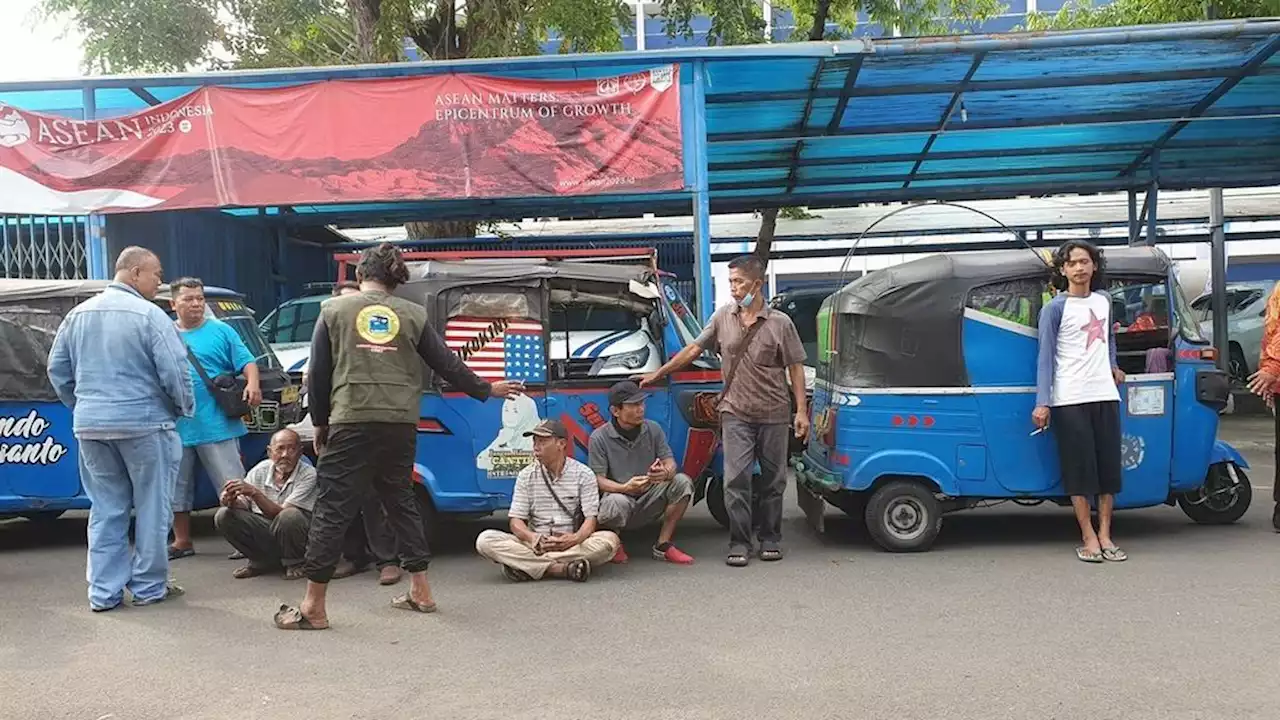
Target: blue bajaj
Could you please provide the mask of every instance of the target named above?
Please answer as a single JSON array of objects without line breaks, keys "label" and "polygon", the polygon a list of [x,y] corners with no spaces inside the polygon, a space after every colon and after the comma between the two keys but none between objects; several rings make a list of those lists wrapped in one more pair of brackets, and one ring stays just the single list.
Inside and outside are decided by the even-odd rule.
[{"label": "blue bajaj", "polygon": [[[90,501],[81,486],[77,445],[72,429],[72,413],[58,399],[47,379],[47,360],[56,332],[66,314],[75,306],[103,291],[108,282],[99,280],[0,280],[0,518],[17,515],[40,521],[55,519],[67,510],[89,509]],[[265,457],[269,435],[299,420],[301,411],[298,387],[291,383],[267,345],[241,295],[229,290],[206,286],[207,313],[231,325],[255,356],[260,372],[263,401],[245,421],[249,433],[241,441],[241,453],[247,467]],[[219,499],[201,469],[197,474],[194,510],[216,507]],[[154,301],[172,316],[167,285],[162,287]]]},{"label": "blue bajaj", "polygon": [[[509,507],[517,473],[533,461],[532,438],[523,435],[546,417],[561,420],[570,432],[573,455],[585,463],[589,434],[610,420],[607,392],[614,383],[657,368],[694,338],[701,329],[675,287],[649,262],[624,264],[536,258],[496,258],[458,262],[410,262],[411,278],[395,294],[423,305],[449,347],[477,374],[490,381],[505,378],[523,380],[526,393],[510,400],[478,402],[449,387],[440,377],[431,378],[421,404],[414,478],[427,528],[436,516],[484,516]],[[651,390],[645,414],[663,427],[678,464],[695,482],[695,503],[706,496],[713,514],[724,523],[717,418],[712,410],[721,380],[715,358],[702,358],[696,368],[672,377],[668,385]]]},{"label": "blue bajaj", "polygon": [[[1054,430],[1033,434],[1039,312],[1050,296],[1047,260],[1028,250],[930,256],[863,276],[826,299],[819,314],[819,364],[812,411],[813,434],[805,451],[791,459],[798,478],[800,505],[819,530],[826,501],[863,519],[873,540],[888,551],[927,551],[940,531],[943,514],[992,501],[1070,504],[1062,491]],[[1214,366],[1215,353],[1200,333],[1172,273],[1169,259],[1153,247],[1106,250],[1118,364],[1128,377],[1121,389],[1123,489],[1116,499],[1117,509],[1178,504],[1196,523],[1232,523],[1245,513],[1252,497],[1244,459],[1235,449],[1217,439],[1218,411],[1226,405],[1229,378]]]}]

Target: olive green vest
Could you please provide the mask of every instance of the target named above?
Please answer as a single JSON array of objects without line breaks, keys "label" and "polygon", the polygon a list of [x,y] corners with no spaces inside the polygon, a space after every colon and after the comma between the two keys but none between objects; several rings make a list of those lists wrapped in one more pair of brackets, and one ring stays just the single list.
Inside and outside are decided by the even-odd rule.
[{"label": "olive green vest", "polygon": [[329,335],[333,366],[330,424],[373,423],[418,423],[424,378],[424,364],[417,347],[427,322],[425,309],[419,305],[381,292],[366,292],[329,299],[322,303],[321,314]]}]

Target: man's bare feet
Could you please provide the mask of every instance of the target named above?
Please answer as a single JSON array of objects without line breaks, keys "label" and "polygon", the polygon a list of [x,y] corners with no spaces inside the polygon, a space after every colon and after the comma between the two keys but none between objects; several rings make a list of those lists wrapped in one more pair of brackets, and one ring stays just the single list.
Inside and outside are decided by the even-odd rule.
[{"label": "man's bare feet", "polygon": [[326,609],[321,605],[318,607],[314,604],[304,600],[299,609],[303,617],[316,629],[324,629],[329,627]]}]

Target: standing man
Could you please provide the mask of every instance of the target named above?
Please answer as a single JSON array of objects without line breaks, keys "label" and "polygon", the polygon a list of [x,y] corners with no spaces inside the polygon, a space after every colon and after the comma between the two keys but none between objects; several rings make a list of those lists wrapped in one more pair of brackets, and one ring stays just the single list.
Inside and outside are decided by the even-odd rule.
[{"label": "standing man", "polygon": [[1280,283],[1276,283],[1266,304],[1264,323],[1264,331],[1257,371],[1249,379],[1249,389],[1264,399],[1275,416],[1275,426],[1276,480],[1273,484],[1273,500],[1275,504],[1272,517],[1273,530],[1280,533],[1280,414],[1276,414],[1275,401],[1275,394],[1280,387]]},{"label": "standing man", "polygon": [[[1036,406],[1031,417],[1036,428],[1045,429],[1053,425],[1059,451],[1063,490],[1070,496],[1084,544],[1075,550],[1079,560],[1092,563],[1126,561],[1127,555],[1112,541],[1111,530],[1115,496],[1121,491],[1122,476],[1119,384],[1124,382],[1124,373],[1118,369],[1111,313],[1111,296],[1106,292],[1105,261],[1098,249],[1088,242],[1075,240],[1066,242],[1053,256],[1056,283],[1067,286],[1040,310],[1039,322],[1039,346]],[[1098,530],[1093,527],[1089,502],[1097,496]]]},{"label": "standing man", "polygon": [[[671,543],[675,528],[687,510],[693,495],[692,480],[686,475],[678,472],[673,453],[659,424],[645,418],[645,394],[633,381],[622,381],[612,387],[608,396],[612,420],[593,431],[588,442],[588,465],[596,475],[601,497],[599,503],[599,524],[601,528],[616,531],[643,528],[661,520],[662,524],[651,555],[656,559],[682,565],[692,564],[694,559]],[[629,559],[620,543],[613,562],[624,563]]]},{"label": "standing man", "polygon": [[[114,281],[100,294],[77,306],[65,317],[57,333],[48,362],[48,376],[61,401],[73,411],[74,431],[79,443],[81,482],[92,503],[88,526],[88,599],[93,612],[110,611],[122,603],[126,587],[132,593],[134,605],[148,605],[183,592],[168,582],[167,537],[170,527],[173,482],[183,453],[175,422],[194,413],[193,393],[184,346],[167,314],[152,302],[162,282],[162,267],[155,253],[140,247],[127,247],[116,260]],[[136,514],[134,552],[129,552],[130,513]]]},{"label": "standing man", "polygon": [[[759,559],[769,561],[782,560],[781,522],[789,428],[798,439],[808,435],[809,421],[806,410],[804,367],[805,353],[794,324],[785,313],[766,307],[763,295],[764,263],[756,256],[742,256],[729,263],[729,283],[734,303],[717,310],[699,337],[659,369],[641,379],[643,388],[688,365],[705,351],[719,350],[725,371],[720,407],[724,453],[725,503],[730,522],[730,543],[725,563],[737,567],[747,566],[754,528],[758,529]],[[752,468],[757,461],[762,472],[758,483],[753,483]],[[798,408],[792,418],[791,407]]]},{"label": "standing man", "polygon": [[221,507],[215,517],[215,524],[226,540],[249,561],[232,574],[237,579],[249,578],[283,569],[286,580],[301,579],[311,516],[318,493],[315,468],[301,462],[302,448],[299,436],[293,430],[283,429],[274,434],[268,447],[268,458],[257,464],[242,481],[234,479],[225,485],[220,498]]},{"label": "standing man", "polygon": [[555,420],[544,420],[523,436],[533,437],[535,460],[518,474],[508,515],[511,533],[486,529],[476,539],[476,549],[481,556],[501,565],[504,576],[514,582],[537,580],[547,576],[581,582],[588,581],[594,566],[606,565],[622,545],[616,533],[596,528],[600,500],[596,477],[590,468],[568,455],[568,434],[563,424]]},{"label": "standing man", "polygon": [[183,441],[183,453],[173,497],[173,524],[174,540],[168,551],[170,561],[195,554],[190,532],[190,514],[194,499],[197,460],[204,469],[219,496],[228,481],[243,478],[245,474],[238,440],[248,432],[240,417],[228,417],[215,399],[209,383],[221,375],[244,375],[246,386],[242,396],[252,408],[261,402],[259,369],[253,356],[235,330],[225,323],[208,315],[203,283],[197,278],[182,278],[170,284],[171,303],[177,317],[177,327],[188,352],[191,380],[195,396],[195,412],[193,417],[178,420],[178,431]]},{"label": "standing man", "polygon": [[395,608],[432,613],[436,607],[426,575],[430,556],[412,484],[417,427],[424,382],[424,362],[454,386],[478,400],[516,396],[522,389],[521,383],[504,380],[490,384],[472,373],[428,323],[424,307],[390,294],[410,277],[400,251],[387,242],[364,251],[356,269],[361,292],[324,301],[315,326],[309,363],[310,410],[315,429],[320,495],[313,512],[304,568],[308,580],[305,598],[298,609],[282,604],[274,619],[279,629],[327,629],[326,588],[342,552],[345,535],[369,492],[376,492],[385,509],[410,580],[409,591],[391,601]]}]

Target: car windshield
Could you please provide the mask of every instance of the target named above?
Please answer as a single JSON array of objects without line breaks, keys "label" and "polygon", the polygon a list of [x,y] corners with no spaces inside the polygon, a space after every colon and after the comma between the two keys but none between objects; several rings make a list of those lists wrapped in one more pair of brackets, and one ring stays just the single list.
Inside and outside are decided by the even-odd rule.
[{"label": "car windshield", "polygon": [[329,296],[316,296],[289,301],[271,312],[261,323],[260,327],[268,342],[272,344],[295,343],[310,343],[316,321],[319,315],[320,303]]},{"label": "car windshield", "polygon": [[624,309],[610,307],[590,306],[571,306],[552,309],[551,318],[551,332],[566,332],[632,330],[638,330],[641,326],[641,317]]},{"label": "car windshield", "polygon": [[816,364],[818,353],[818,337],[817,314],[826,296],[813,294],[790,297],[783,295],[775,299],[774,307],[786,313],[791,319],[798,333],[807,358],[806,364]]},{"label": "car windshield", "polygon": [[218,318],[233,328],[241,338],[261,369],[268,369],[281,370],[282,366],[266,342],[260,330],[252,317],[241,315],[235,315]]}]

